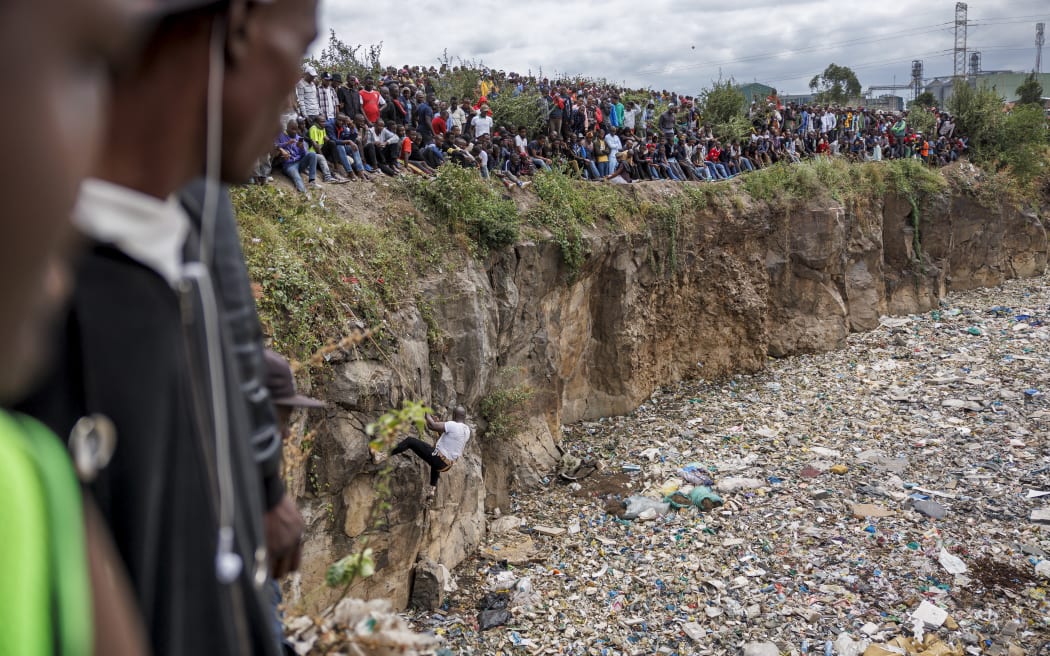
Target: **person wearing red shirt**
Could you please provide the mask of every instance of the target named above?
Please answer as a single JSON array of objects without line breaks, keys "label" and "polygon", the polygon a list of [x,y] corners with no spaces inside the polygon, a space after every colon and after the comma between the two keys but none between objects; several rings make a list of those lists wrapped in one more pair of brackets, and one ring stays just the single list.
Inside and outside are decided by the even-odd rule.
[{"label": "person wearing red shirt", "polygon": [[434,135],[445,135],[447,132],[447,122],[448,112],[446,109],[442,109],[433,119],[431,122],[432,130]]},{"label": "person wearing red shirt", "polygon": [[413,150],[413,143],[404,126],[397,126],[395,131],[400,140],[399,160],[404,164],[406,164]]},{"label": "person wearing red shirt", "polygon": [[379,119],[380,97],[379,92],[374,89],[374,80],[370,77],[366,77],[364,84],[364,88],[359,92],[361,99],[363,113],[370,124],[374,124]]},{"label": "person wearing red shirt", "polygon": [[718,141],[711,141],[708,148],[706,160],[709,164],[706,166],[716,179],[728,179],[732,177],[728,172],[725,167],[720,161],[721,154],[722,152]]}]

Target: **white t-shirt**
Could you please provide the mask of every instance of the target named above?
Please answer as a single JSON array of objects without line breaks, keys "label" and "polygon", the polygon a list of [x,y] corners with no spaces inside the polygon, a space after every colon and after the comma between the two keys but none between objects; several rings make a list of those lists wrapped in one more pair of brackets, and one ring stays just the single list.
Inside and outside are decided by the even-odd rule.
[{"label": "white t-shirt", "polygon": [[452,421],[444,422],[445,431],[441,436],[436,444],[436,448],[439,453],[447,459],[454,462],[462,456],[463,451],[470,436],[470,428],[465,424]]},{"label": "white t-shirt", "polygon": [[475,132],[475,138],[490,133],[493,122],[492,116],[482,116],[478,115],[472,119],[471,124],[474,128]]},{"label": "white t-shirt", "polygon": [[635,127],[638,110],[632,109],[627,109],[624,113],[623,129],[633,130]]}]

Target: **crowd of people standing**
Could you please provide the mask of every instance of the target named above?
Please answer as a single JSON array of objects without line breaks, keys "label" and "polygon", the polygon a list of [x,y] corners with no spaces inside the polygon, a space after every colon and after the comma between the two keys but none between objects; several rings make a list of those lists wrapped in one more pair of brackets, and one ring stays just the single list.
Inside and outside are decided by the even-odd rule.
[{"label": "crowd of people standing", "polygon": [[[554,81],[482,69],[477,86],[469,97],[438,97],[443,77],[459,74],[459,68],[391,67],[363,78],[306,66],[284,119],[284,132],[276,139],[272,162],[263,162],[256,179],[264,180],[271,165],[285,171],[300,191],[306,191],[301,173],[315,186],[318,167],[325,181],[336,183],[379,175],[433,175],[445,162],[476,169],[482,177],[496,177],[508,188],[526,186],[533,172],[557,168],[585,180],[621,183],[651,180],[717,182],[776,164],[818,157],[843,157],[858,161],[911,158],[942,166],[966,155],[968,138],[959,134],[949,113],[921,108],[912,111],[931,112],[932,131],[927,135],[909,124],[908,113],[818,104],[782,103],[775,95],[752,103],[746,111],[747,134],[720,135],[703,114],[701,99],[665,91],[635,90],[582,80]],[[534,91],[540,100],[541,125],[499,125],[489,103],[501,94],[519,95]]]}]

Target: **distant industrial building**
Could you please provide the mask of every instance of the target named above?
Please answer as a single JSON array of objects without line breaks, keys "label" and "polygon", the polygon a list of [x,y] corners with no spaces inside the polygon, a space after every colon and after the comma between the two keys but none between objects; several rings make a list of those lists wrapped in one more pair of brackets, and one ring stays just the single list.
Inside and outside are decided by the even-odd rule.
[{"label": "distant industrial building", "polygon": [[763,103],[775,90],[773,87],[755,82],[737,86],[744,96],[746,105],[749,106],[753,102]]},{"label": "distant industrial building", "polygon": [[[1007,71],[983,71],[967,78],[970,84],[983,89],[991,89],[997,92],[1007,102],[1014,102],[1018,99],[1016,90],[1027,78],[1030,73]],[[937,106],[945,106],[951,97],[954,79],[951,75],[932,79],[923,89],[934,96]],[[1050,73],[1042,73],[1035,76],[1043,88],[1045,94],[1050,93]]]},{"label": "distant industrial building", "polygon": [[789,94],[780,96],[781,101],[785,104],[791,103],[795,103],[798,105],[811,105],[815,103],[815,94],[809,93],[811,94]]},{"label": "distant industrial building", "polygon": [[905,99],[897,95],[887,94],[872,98],[864,98],[859,100],[859,106],[870,109],[888,111],[904,111]]}]

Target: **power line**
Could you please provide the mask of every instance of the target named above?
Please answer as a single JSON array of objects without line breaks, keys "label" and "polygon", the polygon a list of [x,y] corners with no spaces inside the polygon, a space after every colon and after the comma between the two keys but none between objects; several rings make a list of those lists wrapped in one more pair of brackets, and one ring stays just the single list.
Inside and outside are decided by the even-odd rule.
[{"label": "power line", "polygon": [[[828,44],[817,45],[785,51],[763,53],[719,61],[714,60],[680,65],[652,65],[639,69],[635,74],[643,75],[659,74],[666,70],[670,69],[675,73],[690,71],[707,67],[711,68],[733,64],[758,62],[790,55],[808,53],[869,43],[874,43],[901,38],[907,38],[942,32],[953,32],[956,21],[946,21],[946,22],[913,28],[893,34],[859,38]],[[1024,16],[1015,16],[969,21],[968,26],[990,26],[1025,23],[1045,15],[1043,13]]]},{"label": "power line", "polygon": [[[952,51],[950,48],[945,50],[939,50],[910,56],[906,58],[896,58],[865,62],[852,67],[855,70],[861,70],[896,63],[911,61],[918,59],[935,59],[951,55]],[[775,79],[763,79],[757,81],[769,85],[775,83],[811,77],[811,72],[804,72],[798,74],[784,75]]]},{"label": "power line", "polygon": [[1045,19],[1050,18],[1050,14],[1033,14],[1035,15],[996,18],[986,19],[978,19],[968,22],[972,26],[1011,24],[1026,23],[1041,19]]},{"label": "power line", "polygon": [[[786,51],[772,52],[746,56],[728,60],[700,62],[678,66],[674,66],[675,71],[690,70],[707,67],[714,67],[737,63],[745,63],[776,58],[784,56],[830,49],[866,43],[870,43],[929,34],[950,29],[942,26],[951,25],[951,21],[933,25],[915,28],[889,35],[852,39],[835,43],[810,46]],[[638,74],[652,73],[664,70],[667,66],[653,65],[638,70]]]}]

